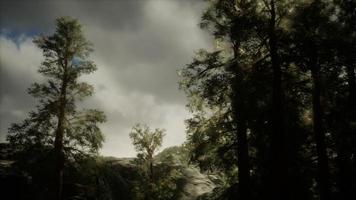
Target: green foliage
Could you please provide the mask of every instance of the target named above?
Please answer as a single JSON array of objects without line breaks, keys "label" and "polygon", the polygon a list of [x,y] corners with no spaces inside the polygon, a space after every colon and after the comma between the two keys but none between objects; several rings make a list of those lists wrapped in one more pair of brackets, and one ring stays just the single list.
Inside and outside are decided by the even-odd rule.
[{"label": "green foliage", "polygon": [[[156,174],[154,174],[154,155],[158,149],[162,144],[163,139],[165,130],[161,129],[156,129],[152,131],[150,129],[147,125],[136,124],[132,129],[130,133],[130,137],[137,152],[138,152],[136,162],[142,167],[143,173],[143,177],[146,177],[140,180],[140,185],[135,189],[144,194],[143,197],[146,199],[153,199],[154,195],[155,182]],[[140,196],[136,197],[140,199]],[[140,194],[140,192],[136,193]]]},{"label": "green foliage", "polygon": [[147,125],[144,125],[136,124],[133,128],[130,134],[130,138],[131,138],[135,147],[135,148],[139,155],[138,157],[141,157],[146,161],[153,158],[154,155],[159,148],[162,144],[162,141],[165,134],[165,130],[163,129],[156,129],[152,131],[150,129]]},{"label": "green foliage", "polygon": [[[76,161],[66,163],[66,169],[64,172],[65,183],[63,189],[64,195],[63,193],[64,199],[73,200],[85,200],[89,199],[106,200],[128,200],[132,198],[130,191],[133,184],[133,180],[139,179],[139,168],[124,165],[113,159],[95,156],[84,156],[82,157],[77,157]],[[17,173],[17,177],[21,175],[20,173],[15,171],[15,169],[25,174],[28,179],[29,184],[26,189],[21,185],[16,185],[16,190],[22,190],[29,191],[24,199],[47,200],[51,192],[50,188],[53,183],[52,179],[53,175],[53,156],[47,152],[37,152],[27,152],[26,159],[15,160],[17,161],[12,167],[12,171],[10,175]]]},{"label": "green foliage", "polygon": [[175,146],[169,147],[165,149],[154,157],[155,162],[168,164],[173,165],[189,166],[189,150],[186,144],[184,144],[180,146]]},{"label": "green foliage", "polygon": [[38,100],[39,104],[22,123],[12,125],[8,139],[13,147],[18,150],[16,166],[25,169],[28,177],[32,177],[37,189],[49,193],[52,170],[50,166],[54,161],[52,148],[57,130],[63,127],[64,131],[63,145],[68,159],[64,176],[67,181],[64,189],[67,199],[142,199],[169,200],[179,199],[187,180],[185,169],[194,163],[203,171],[219,175],[215,189],[209,194],[205,194],[198,199],[270,199],[298,200],[303,199],[346,199],[356,194],[356,146],[356,103],[355,63],[356,53],[356,23],[355,2],[351,0],[208,0],[206,9],[202,15],[200,26],[212,34],[216,45],[213,50],[199,50],[191,62],[180,71],[180,88],[186,92],[188,99],[187,106],[193,115],[187,120],[187,141],[183,146],[167,148],[155,157],[166,131],[159,129],[152,130],[146,125],[136,124],[129,135],[137,152],[137,159],[124,166],[119,161],[87,156],[97,153],[104,139],[97,124],[105,122],[105,115],[96,109],[78,110],[76,104],[93,93],[93,86],[78,80],[81,75],[92,73],[97,67],[88,57],[93,47],[82,34],[80,23],[66,16],[58,19],[56,32],[50,37],[42,36],[34,41],[43,52],[45,58],[38,72],[47,78],[45,83],[34,83],[28,92]]},{"label": "green foliage", "polygon": [[[28,93],[37,99],[39,103],[36,110],[30,112],[29,117],[21,123],[13,124],[9,129],[8,141],[19,150],[26,150],[37,147],[52,146],[54,142],[59,116],[61,106],[64,106],[64,149],[69,157],[73,157],[79,153],[96,153],[102,145],[104,138],[98,126],[99,123],[105,122],[105,116],[103,112],[94,109],[82,110],[77,110],[77,103],[87,97],[92,95],[93,91],[93,87],[85,82],[80,82],[78,78],[82,75],[91,73],[95,71],[96,67],[93,61],[89,60],[89,54],[92,50],[92,45],[84,36],[78,21],[69,17],[62,17],[57,19],[56,24],[56,32],[50,36],[41,36],[33,41],[43,52],[44,59],[38,71],[41,74],[46,77],[45,83],[35,83],[29,88]],[[64,104],[60,103],[65,99]]]},{"label": "green foliage", "polygon": [[[183,181],[182,172],[183,166],[173,166],[169,164],[165,163],[161,163],[154,166],[155,175],[151,181],[145,172],[143,171],[140,172],[140,176],[132,182],[132,188],[131,192],[134,200],[142,200],[147,198],[161,200],[173,200],[178,199],[182,192],[182,188],[179,187],[181,182]],[[150,186],[146,183],[152,181]],[[147,197],[148,193],[151,196]]]},{"label": "green foliage", "polygon": [[184,155],[180,155],[180,153],[187,153],[186,149],[182,147],[173,147],[166,149],[155,157],[154,156],[160,146],[161,146],[165,131],[162,129],[151,130],[147,125],[142,125],[138,124],[133,127],[130,137],[138,153],[136,161],[141,170],[139,179],[134,181],[132,193],[135,200],[148,199],[162,200],[177,199],[182,188],[178,187],[183,175],[181,171],[187,164],[187,159]]},{"label": "green foliage", "polygon": [[[186,92],[188,99],[187,106],[194,115],[186,121],[187,127],[187,145],[191,161],[197,164],[202,170],[223,172],[229,178],[225,187],[219,188],[211,195],[206,195],[206,199],[235,199],[239,194],[235,192],[241,187],[240,166],[241,152],[246,151],[240,145],[247,145],[247,162],[243,163],[244,167],[248,166],[251,182],[248,186],[254,194],[249,198],[243,197],[241,199],[262,199],[280,193],[284,193],[286,199],[315,199],[324,191],[317,191],[314,185],[323,185],[328,178],[321,180],[314,175],[325,169],[330,172],[331,187],[327,188],[333,197],[345,198],[351,194],[351,188],[355,188],[355,183],[348,175],[353,174],[352,166],[354,151],[350,142],[355,140],[351,133],[356,131],[350,125],[355,118],[355,44],[355,19],[354,4],[347,0],[333,1],[298,1],[288,0],[278,1],[212,0],[207,2],[207,7],[202,16],[201,27],[211,33],[214,37],[216,46],[213,51],[199,50],[191,63],[185,66],[179,73],[181,77],[180,88]],[[317,114],[314,109],[317,104],[311,99],[315,97],[316,82],[319,87],[321,112]],[[326,146],[321,145],[324,141],[315,135],[315,120],[319,116],[320,128],[318,135],[325,135]],[[283,113],[276,113],[275,94],[278,89],[277,85],[281,88],[279,106]],[[320,159],[322,150],[327,152],[330,168]],[[281,71],[281,79],[279,85],[275,84],[277,66]],[[275,150],[276,144],[284,148],[282,154]],[[275,129],[276,115],[281,120],[278,125],[280,130]],[[318,81],[309,71],[315,72],[317,66]],[[241,137],[245,131],[247,139]],[[287,189],[276,188],[276,184]],[[272,160],[280,155],[278,160]],[[283,179],[283,183],[276,183]]]}]

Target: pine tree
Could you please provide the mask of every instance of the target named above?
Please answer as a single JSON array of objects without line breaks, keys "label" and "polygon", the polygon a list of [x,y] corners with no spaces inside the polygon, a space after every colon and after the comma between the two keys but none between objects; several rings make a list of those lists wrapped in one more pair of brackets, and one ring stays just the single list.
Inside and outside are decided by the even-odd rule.
[{"label": "pine tree", "polygon": [[331,190],[330,173],[329,158],[327,152],[328,147],[326,140],[326,134],[327,128],[325,122],[325,103],[323,103],[322,99],[325,95],[325,82],[322,80],[326,80],[328,68],[332,68],[333,54],[327,41],[331,40],[330,35],[332,28],[330,21],[330,11],[325,2],[317,0],[313,1],[300,4],[297,8],[294,17],[293,25],[295,45],[298,53],[296,55],[296,62],[302,69],[310,72],[311,92],[312,105],[311,109],[312,111],[313,133],[316,146],[317,162],[317,169],[318,173],[317,178],[320,197],[321,200],[331,199]]},{"label": "pine tree", "polygon": [[28,93],[38,99],[39,103],[35,111],[30,112],[29,117],[19,124],[13,124],[9,130],[8,141],[20,150],[25,151],[30,151],[35,147],[54,147],[55,163],[56,184],[53,198],[60,200],[63,198],[63,174],[66,159],[73,157],[79,153],[96,153],[101,146],[104,138],[97,124],[106,121],[103,112],[96,110],[79,110],[77,107],[78,102],[93,94],[93,87],[87,83],[79,81],[79,77],[84,74],[89,74],[97,70],[94,62],[88,59],[89,54],[92,50],[92,45],[87,41],[82,32],[81,26],[77,20],[69,17],[61,17],[56,20],[56,30],[54,34],[50,36],[41,36],[33,41],[43,52],[44,59],[38,71],[47,78],[46,83],[34,83]]}]

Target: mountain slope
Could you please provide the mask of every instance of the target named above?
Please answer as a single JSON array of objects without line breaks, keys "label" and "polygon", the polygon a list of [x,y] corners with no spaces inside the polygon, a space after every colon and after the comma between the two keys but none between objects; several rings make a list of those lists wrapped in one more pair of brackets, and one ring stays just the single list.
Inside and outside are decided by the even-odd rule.
[{"label": "mountain slope", "polygon": [[[65,178],[66,178],[64,187],[66,199],[77,199],[120,200],[139,200],[140,198],[135,193],[138,185],[144,185],[142,169],[134,158],[96,157],[98,158],[89,158],[80,163],[74,163],[67,168]],[[168,190],[163,192],[171,192],[173,196],[166,200],[195,200],[200,196],[211,192],[215,187],[215,185],[209,176],[201,173],[198,169],[187,164],[184,153],[179,147],[171,147],[156,156],[156,163],[154,168],[157,173],[157,176],[161,176],[159,180],[169,185]],[[46,199],[45,191],[49,191],[49,183],[43,180],[51,175],[43,171],[40,173],[32,171],[38,164],[43,169],[50,168],[50,162],[36,164],[32,162],[31,166],[25,165],[19,165],[20,161],[16,161],[15,157],[6,152],[12,152],[8,145],[0,144],[2,155],[0,158],[0,182],[2,189],[6,188],[7,192],[3,191],[1,193],[7,195],[6,199]],[[20,196],[14,191],[24,191],[25,197]],[[171,175],[175,177],[168,181]]]}]

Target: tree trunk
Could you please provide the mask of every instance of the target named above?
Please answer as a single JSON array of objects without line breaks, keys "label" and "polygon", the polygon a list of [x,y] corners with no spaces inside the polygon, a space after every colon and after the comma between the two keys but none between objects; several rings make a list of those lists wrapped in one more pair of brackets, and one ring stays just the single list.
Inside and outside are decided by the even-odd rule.
[{"label": "tree trunk", "polygon": [[[233,96],[232,101],[233,119],[236,125],[237,129],[237,147],[238,183],[237,191],[236,191],[238,199],[245,200],[250,200],[250,177],[249,154],[247,134],[247,125],[245,101],[245,95],[243,82],[244,74],[240,68],[240,67],[236,62],[233,72],[235,77],[233,84]],[[236,57],[238,50],[237,44],[234,49],[235,57]]]},{"label": "tree trunk", "polygon": [[347,66],[347,72],[349,95],[349,118],[352,120],[350,121],[356,122],[356,88],[355,71],[355,67],[354,63],[350,62]]},{"label": "tree trunk", "polygon": [[318,177],[320,196],[320,200],[328,200],[331,198],[329,176],[329,172],[328,159],[325,140],[325,133],[323,129],[322,118],[323,116],[321,104],[321,96],[320,73],[320,68],[315,61],[311,67],[313,87],[312,93],[313,115],[313,130],[315,138],[316,144],[317,153],[318,169]]},{"label": "tree trunk", "polygon": [[271,58],[271,62],[273,74],[272,115],[272,124],[271,143],[272,157],[271,174],[270,179],[271,183],[270,187],[272,187],[271,194],[272,198],[276,200],[288,199],[288,190],[286,160],[287,157],[285,147],[285,132],[284,127],[283,106],[282,101],[283,97],[282,84],[282,79],[281,68],[279,59],[277,51],[277,42],[275,26],[276,26],[276,15],[275,0],[270,0],[270,15],[271,15],[269,27],[269,46]]},{"label": "tree trunk", "polygon": [[149,168],[151,169],[149,169],[150,171],[150,177],[149,175],[150,181],[150,187],[151,185],[150,189],[150,193],[152,193],[154,180],[153,167],[153,157],[152,160],[151,160]]},{"label": "tree trunk", "polygon": [[[250,200],[250,177],[249,156],[248,144],[247,133],[247,122],[245,114],[245,110],[243,96],[243,92],[237,88],[242,88],[242,85],[237,85],[241,81],[236,81],[234,89],[233,105],[234,119],[235,123],[237,127],[237,154],[238,164],[238,182],[237,193],[238,199],[245,200]],[[242,75],[240,73],[238,76]]]},{"label": "tree trunk", "polygon": [[56,199],[58,200],[62,200],[63,198],[63,176],[65,157],[63,147],[64,130],[65,112],[66,107],[67,79],[67,68],[68,62],[67,58],[65,58],[64,62],[64,70],[60,96],[59,103],[58,121],[55,140],[55,144],[56,168]]},{"label": "tree trunk", "polygon": [[[240,90],[235,87],[234,92],[235,94],[233,98],[233,103],[234,121],[236,122],[237,130],[237,156],[238,178],[238,185],[237,190],[235,195],[237,195],[238,199],[245,200],[250,200],[250,177],[249,154],[248,148],[247,131],[247,121],[244,115],[243,98],[244,98]],[[237,94],[241,94],[238,96],[237,98]]]},{"label": "tree trunk", "polygon": [[351,177],[351,182],[350,193],[351,195],[355,195],[356,182],[356,148],[354,144],[356,144],[356,90],[355,65],[354,61],[351,61],[347,67],[348,67],[348,75],[349,95],[349,112],[350,110],[349,117],[349,122],[351,141],[351,145],[352,149],[351,151],[353,155],[353,160],[351,160],[351,174],[349,178]]},{"label": "tree trunk", "polygon": [[56,133],[55,142],[56,165],[56,199],[58,200],[62,200],[63,177],[64,163],[63,141],[64,130],[63,126],[64,112],[61,110],[63,110],[61,107],[60,111],[61,109],[58,119],[58,125]]},{"label": "tree trunk", "polygon": [[[343,130],[339,131],[341,135],[338,135],[337,142],[337,159],[338,175],[337,184],[340,191],[339,192],[339,198],[342,199],[346,199],[351,196],[352,191],[352,174],[353,172],[352,167],[352,163],[351,158],[352,154],[350,151],[352,147],[349,143],[348,141],[349,137],[349,130]],[[344,123],[340,124],[343,125],[347,125]]]},{"label": "tree trunk", "polygon": [[246,121],[242,119],[240,119],[238,125],[238,130],[237,134],[238,138],[238,147],[237,145],[238,151],[238,176],[239,180],[238,189],[239,199],[244,200],[249,200],[250,198],[250,176],[249,159],[248,142],[247,138],[247,134]]},{"label": "tree trunk", "polygon": [[145,195],[145,200],[150,200],[154,197],[152,197],[153,193],[153,186],[154,180],[152,179],[154,179],[153,175],[154,177],[153,170],[153,156],[151,156],[151,157],[148,164],[148,180],[149,178],[148,183],[147,193]]},{"label": "tree trunk", "polygon": [[345,119],[347,123],[343,123],[342,126],[341,137],[339,138],[338,153],[337,161],[338,161],[339,174],[339,178],[338,183],[340,191],[340,198],[345,199],[353,194],[352,189],[353,185],[356,185],[355,179],[356,175],[356,160],[355,156],[352,160],[353,155],[356,155],[356,150],[353,146],[356,142],[356,138],[355,129],[352,125],[352,123],[356,123],[356,93],[355,72],[355,68],[353,63],[349,61],[347,64],[347,80],[349,93],[348,98],[347,115]]}]

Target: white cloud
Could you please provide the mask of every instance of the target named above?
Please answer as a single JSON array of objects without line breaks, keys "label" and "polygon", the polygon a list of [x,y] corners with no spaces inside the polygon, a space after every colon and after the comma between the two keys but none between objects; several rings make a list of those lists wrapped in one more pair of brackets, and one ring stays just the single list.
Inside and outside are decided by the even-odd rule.
[{"label": "white cloud", "polygon": [[17,38],[16,42],[6,37],[2,36],[0,38],[0,79],[0,127],[0,140],[4,140],[8,128],[11,123],[22,119],[34,104],[34,100],[30,96],[26,94],[27,89],[34,80],[40,80],[41,78],[37,73],[37,69],[42,59],[41,51],[34,46],[31,39],[23,35]]},{"label": "white cloud", "polygon": [[26,35],[22,35],[17,38],[13,40],[7,37],[3,36],[0,37],[0,56],[1,70],[9,73],[9,75],[17,77],[26,77],[30,76],[29,79],[37,79],[40,77],[37,73],[37,67],[42,59],[42,55],[40,50],[34,45],[31,38],[24,36]]},{"label": "white cloud", "polygon": [[[35,7],[31,4],[20,4],[23,6],[7,5],[9,9],[30,11],[36,20],[29,20],[26,15],[16,14],[12,19],[10,11],[4,20],[6,26],[14,24],[13,28],[17,30],[26,30],[31,28],[53,33],[53,24],[49,23],[57,16],[70,15],[78,18],[82,25],[86,36],[94,45],[94,50],[92,57],[99,69],[94,73],[81,78],[95,86],[95,94],[83,102],[82,106],[88,108],[98,108],[104,111],[108,117],[108,121],[100,126],[106,138],[102,151],[102,155],[119,156],[134,156],[135,152],[128,135],[135,122],[146,123],[153,128],[163,128],[168,130],[162,147],[181,144],[185,139],[185,131],[184,120],[190,115],[185,108],[185,96],[178,88],[178,81],[177,70],[190,62],[194,51],[200,48],[207,48],[211,46],[208,34],[198,28],[202,8],[202,4],[191,1],[148,0],[132,3],[112,1],[108,4],[98,4],[91,2],[83,5],[82,2],[41,4],[43,8]],[[34,46],[31,38],[23,37],[15,42],[1,35],[0,44],[1,72],[0,77],[6,85],[1,92],[1,132],[6,131],[9,123],[18,121],[30,108],[34,108],[34,100],[26,94],[26,88],[33,82],[41,79],[36,71],[42,60],[41,51]],[[4,27],[10,32],[12,27]]]},{"label": "white cloud", "polygon": [[[125,90],[114,80],[117,78],[110,73],[110,67],[106,67],[100,60],[97,63],[99,70],[92,74],[85,76],[81,79],[95,85],[95,94],[84,101],[82,107],[92,107],[102,109],[108,116],[108,122],[101,125],[102,130],[106,138],[102,151],[102,155],[113,156],[134,156],[135,152],[128,135],[132,126],[136,123],[146,123],[152,126],[152,128],[163,128],[167,130],[167,134],[164,140],[163,147],[180,144],[185,141],[184,125],[183,121],[187,118],[188,114],[183,105],[172,104],[157,101],[157,97],[150,94],[142,93],[135,91]],[[35,101],[26,93],[26,89],[35,81],[41,81],[43,78],[37,73],[37,69],[43,58],[41,52],[32,42],[32,38],[22,37],[17,43],[1,35],[0,40],[0,45],[1,71],[7,75],[9,80],[6,83],[2,81],[2,85],[6,87],[7,84],[20,84],[12,87],[17,89],[8,93],[3,90],[1,92],[1,103],[0,110],[2,122],[1,131],[5,132],[11,122],[18,122],[25,118],[27,112],[35,106]],[[131,73],[133,79],[136,73]],[[24,97],[29,101],[22,101]],[[10,119],[3,121],[3,119]]]},{"label": "white cloud", "polygon": [[[157,101],[157,97],[150,94],[142,93],[123,89],[115,81],[115,76],[112,76],[105,65],[98,62],[99,70],[93,74],[84,77],[83,80],[93,84],[95,88],[95,92],[94,96],[84,101],[83,106],[88,107],[97,107],[104,111],[107,115],[108,119],[107,123],[102,124],[101,128],[106,137],[106,141],[102,150],[102,154],[106,155],[123,157],[128,156],[133,156],[136,154],[130,140],[129,135],[132,126],[136,123],[146,123],[153,128],[162,128],[166,129],[167,133],[163,144],[163,148],[174,145],[179,145],[185,141],[184,120],[188,117],[189,113],[185,108],[184,104],[180,105]],[[134,78],[135,74],[131,76]]]}]

